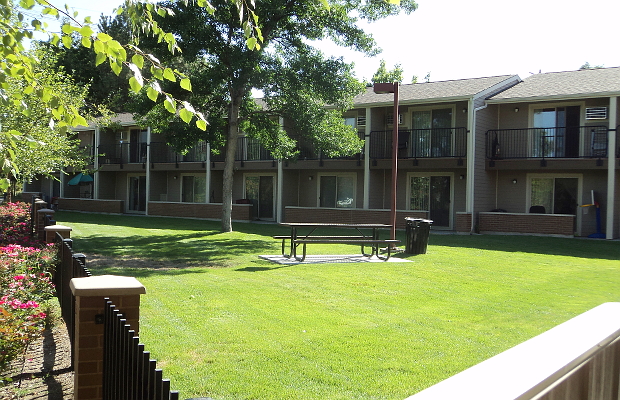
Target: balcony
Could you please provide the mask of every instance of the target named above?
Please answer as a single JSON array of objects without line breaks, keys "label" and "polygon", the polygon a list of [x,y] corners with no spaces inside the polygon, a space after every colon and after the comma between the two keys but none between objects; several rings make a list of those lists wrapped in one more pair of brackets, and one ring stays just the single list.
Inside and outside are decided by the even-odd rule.
[{"label": "balcony", "polygon": [[562,127],[515,129],[489,130],[486,134],[486,157],[491,160],[520,159],[572,158],[607,158],[608,130],[607,126],[581,126],[579,127]]},{"label": "balcony", "polygon": [[[407,130],[399,129],[398,136],[398,158],[465,158],[467,154],[467,129],[463,127],[454,127],[452,128],[416,129]],[[372,131],[370,137],[370,157],[374,159],[388,159],[392,157],[392,130],[388,131]]]},{"label": "balcony", "polygon": [[[270,152],[261,145],[258,139],[246,137],[239,137],[237,143],[237,147],[235,155],[235,161],[272,161],[274,159]],[[225,148],[219,150],[219,154],[211,154],[211,161],[222,162],[225,160]]]},{"label": "balcony", "polygon": [[171,163],[196,162],[205,162],[207,157],[207,143],[204,141],[200,141],[194,147],[190,149],[184,154],[173,151],[175,150],[165,142],[154,142],[150,144],[150,159],[151,163]]},{"label": "balcony", "polygon": [[146,163],[147,147],[147,143],[137,143],[129,142],[131,143],[103,144],[99,145],[97,153],[98,153],[99,164],[116,164],[139,163]]}]

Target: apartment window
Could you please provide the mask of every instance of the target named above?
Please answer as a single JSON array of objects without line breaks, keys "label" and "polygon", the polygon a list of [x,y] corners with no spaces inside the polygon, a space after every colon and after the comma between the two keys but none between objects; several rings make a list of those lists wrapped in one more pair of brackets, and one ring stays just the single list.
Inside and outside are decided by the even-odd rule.
[{"label": "apartment window", "polygon": [[181,183],[182,184],[181,191],[181,196],[182,202],[199,203],[206,203],[206,178],[204,174],[199,175],[183,175]]},{"label": "apartment window", "polygon": [[441,157],[451,155],[452,137],[453,113],[452,108],[443,108],[441,109],[433,109],[413,111],[412,115],[413,141],[412,145],[418,146],[415,150],[415,155],[425,157]]},{"label": "apartment window", "polygon": [[355,208],[355,194],[356,178],[355,174],[335,174],[333,175],[320,175],[319,205],[320,207],[343,208]]},{"label": "apartment window", "polygon": [[575,177],[532,177],[530,180],[530,207],[543,206],[545,213],[552,214],[570,214],[575,215],[577,214],[579,183],[579,178]]},{"label": "apartment window", "polygon": [[343,118],[345,126],[346,125],[348,125],[353,127],[356,128],[356,118],[354,117],[346,117],[344,118]]}]

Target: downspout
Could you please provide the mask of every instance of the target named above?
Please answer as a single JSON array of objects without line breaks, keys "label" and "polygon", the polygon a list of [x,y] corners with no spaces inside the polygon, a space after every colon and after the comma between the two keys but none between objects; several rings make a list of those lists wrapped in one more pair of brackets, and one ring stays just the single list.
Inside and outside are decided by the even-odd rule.
[{"label": "downspout", "polygon": [[606,222],[606,239],[610,240],[614,238],[614,217],[615,195],[616,167],[616,137],[617,135],[616,128],[618,124],[617,111],[617,97],[610,97],[610,105],[608,145],[608,168],[607,191]]},{"label": "downspout", "polygon": [[475,234],[475,222],[474,199],[475,166],[476,160],[476,116],[478,111],[487,108],[487,104],[485,104],[472,110],[474,103],[474,97],[470,101],[471,118],[470,119],[471,123],[469,129],[469,136],[467,164],[467,177],[466,200],[466,208],[471,214],[470,234]]}]

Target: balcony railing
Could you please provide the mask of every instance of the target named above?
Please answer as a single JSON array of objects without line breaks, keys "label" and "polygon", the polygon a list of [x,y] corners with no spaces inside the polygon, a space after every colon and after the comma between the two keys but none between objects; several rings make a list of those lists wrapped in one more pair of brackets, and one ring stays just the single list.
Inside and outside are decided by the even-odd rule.
[{"label": "balcony railing", "polygon": [[[235,161],[256,161],[265,160],[269,161],[274,160],[270,152],[261,145],[258,139],[246,137],[239,137],[237,143],[237,147],[235,155]],[[225,160],[225,149],[221,149],[218,154],[211,154],[211,161],[222,162]]]},{"label": "balcony railing", "polygon": [[186,154],[182,154],[174,151],[174,149],[164,142],[154,142],[150,144],[150,154],[152,163],[171,163],[194,162],[205,162],[207,153],[207,143],[204,141],[200,141],[192,148],[188,150]]},{"label": "balcony railing", "polygon": [[[409,130],[399,129],[398,136],[398,150],[399,158],[441,158],[445,157],[460,158],[466,157],[467,149],[467,129],[463,127],[454,127],[452,128],[418,129],[413,129]],[[391,158],[392,154],[392,130],[388,131],[375,131],[371,132],[370,141],[370,157],[374,159],[384,159]]]},{"label": "balcony railing", "polygon": [[562,127],[515,129],[489,130],[486,134],[486,155],[488,159],[559,158],[607,158],[608,130],[607,126],[580,126],[578,127]]},{"label": "balcony railing", "polygon": [[131,143],[103,144],[99,145],[97,153],[99,160],[99,164],[116,164],[139,163],[146,163],[147,143],[137,143],[129,142]]}]

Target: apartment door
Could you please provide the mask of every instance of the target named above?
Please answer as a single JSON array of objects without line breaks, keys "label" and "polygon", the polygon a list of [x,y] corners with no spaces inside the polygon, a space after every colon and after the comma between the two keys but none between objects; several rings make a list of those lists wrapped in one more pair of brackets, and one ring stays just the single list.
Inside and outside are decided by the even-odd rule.
[{"label": "apartment door", "polygon": [[245,198],[250,200],[254,207],[253,208],[255,219],[266,220],[274,220],[275,210],[275,175],[245,175]]},{"label": "apartment door", "polygon": [[425,176],[417,175],[412,175],[409,181],[409,195],[410,193],[409,206],[409,210],[419,210],[428,211],[429,217],[433,222],[434,226],[451,228],[452,192],[452,177],[448,175],[429,175]]},{"label": "apartment door", "polygon": [[129,160],[130,163],[142,163],[146,162],[147,136],[147,131],[141,131],[137,129],[133,129],[130,131]]},{"label": "apartment door", "polygon": [[568,106],[566,107],[554,107],[538,109],[534,109],[534,114],[533,127],[538,129],[534,130],[533,157],[579,157],[580,125],[580,106]]},{"label": "apartment door", "polygon": [[128,199],[127,212],[134,213],[142,213],[146,211],[146,176],[142,175],[143,176],[129,176],[129,184]]}]

